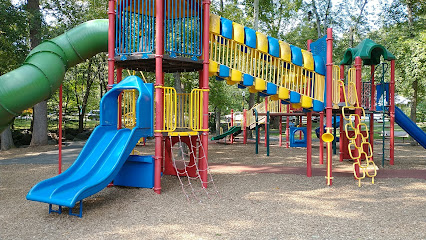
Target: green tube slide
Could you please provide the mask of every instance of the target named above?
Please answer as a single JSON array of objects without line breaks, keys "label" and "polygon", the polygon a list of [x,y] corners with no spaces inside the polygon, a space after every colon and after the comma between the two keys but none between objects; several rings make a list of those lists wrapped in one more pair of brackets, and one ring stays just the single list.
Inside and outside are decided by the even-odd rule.
[{"label": "green tube slide", "polygon": [[12,120],[24,110],[52,96],[62,83],[67,69],[101,52],[106,52],[108,45],[108,19],[99,19],[86,22],[78,26],[51,40],[45,41],[30,52],[22,66],[10,72],[0,76],[0,134]]}]

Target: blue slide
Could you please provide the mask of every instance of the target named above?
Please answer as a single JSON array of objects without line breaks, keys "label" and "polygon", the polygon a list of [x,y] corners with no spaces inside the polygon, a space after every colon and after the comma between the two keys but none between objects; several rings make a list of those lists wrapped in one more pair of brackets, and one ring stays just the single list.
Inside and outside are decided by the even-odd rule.
[{"label": "blue slide", "polygon": [[409,117],[405,115],[403,111],[399,108],[395,106],[395,120],[398,125],[404,130],[422,146],[426,149],[426,133],[419,128]]},{"label": "blue slide", "polygon": [[[77,202],[98,192],[104,188],[114,179],[140,138],[153,135],[153,84],[146,84],[139,78],[135,76],[130,76],[125,79],[115,86],[102,98],[100,106],[100,126],[96,127],[75,162],[63,173],[59,175],[45,180],[39,183],[32,188],[27,195],[27,199],[72,208]],[[121,129],[117,130],[118,108],[118,96],[124,89],[135,89],[139,91],[139,95],[136,101],[136,125],[132,130],[128,129]]]}]

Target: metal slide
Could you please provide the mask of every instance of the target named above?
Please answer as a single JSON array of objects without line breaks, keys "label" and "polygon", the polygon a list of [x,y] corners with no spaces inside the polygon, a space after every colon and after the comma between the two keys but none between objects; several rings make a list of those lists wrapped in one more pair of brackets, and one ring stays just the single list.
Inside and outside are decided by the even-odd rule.
[{"label": "metal slide", "polygon": [[[107,186],[115,177],[137,143],[141,137],[153,136],[153,96],[154,88],[152,83],[145,83],[139,78],[135,76],[129,76],[116,85],[109,91],[103,97],[100,104],[100,124],[91,135],[75,162],[64,173],[43,181],[37,184],[31,189],[27,195],[28,200],[38,201],[72,208],[79,201],[98,192]],[[136,89],[139,93],[136,102],[136,123],[134,129],[121,129],[117,130],[118,110],[118,97],[122,91],[128,89]]]},{"label": "metal slide", "polygon": [[233,134],[235,136],[241,133],[242,132],[241,127],[237,126],[234,126],[229,129],[229,130],[224,133],[217,136],[211,138],[211,140],[218,140],[223,138],[231,134]]},{"label": "metal slide", "polygon": [[396,106],[395,107],[395,119],[396,123],[412,137],[422,146],[426,149],[426,133],[419,128],[408,116],[406,116],[402,110]]},{"label": "metal slide", "polygon": [[101,52],[106,52],[108,44],[108,19],[99,19],[86,22],[53,39],[45,41],[31,51],[22,66],[10,72],[0,76],[0,134],[16,115],[18,115],[24,110],[52,96],[62,83],[67,69]]}]

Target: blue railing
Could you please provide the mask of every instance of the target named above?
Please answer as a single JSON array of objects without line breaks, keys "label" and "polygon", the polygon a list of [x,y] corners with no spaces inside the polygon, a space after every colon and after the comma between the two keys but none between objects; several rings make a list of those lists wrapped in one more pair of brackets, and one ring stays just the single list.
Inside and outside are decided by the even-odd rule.
[{"label": "blue railing", "polygon": [[179,56],[190,57],[194,60],[197,60],[197,57],[201,56],[201,45],[202,23],[202,0],[165,0],[165,23],[165,37],[164,35],[165,43],[165,51],[169,53],[173,57]]},{"label": "blue railing", "polygon": [[[164,52],[172,57],[188,57],[196,61],[201,54],[202,18],[202,0],[164,0]],[[155,49],[155,0],[119,0],[116,9],[116,40],[115,51],[116,55],[130,55],[136,53],[142,54],[142,58],[148,58],[148,54],[154,53]]]},{"label": "blue railing", "polygon": [[153,17],[155,0],[123,0],[118,2],[116,12],[116,54],[121,55],[127,55],[135,53],[140,53],[144,54],[153,53],[155,49],[155,17]]}]

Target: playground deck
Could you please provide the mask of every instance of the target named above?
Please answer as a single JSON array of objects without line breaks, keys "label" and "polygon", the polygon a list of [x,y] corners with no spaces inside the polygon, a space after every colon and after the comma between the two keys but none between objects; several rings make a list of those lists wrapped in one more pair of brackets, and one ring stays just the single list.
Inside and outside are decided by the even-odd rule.
[{"label": "playground deck", "polygon": [[[306,159],[302,156],[306,149],[271,147],[271,157],[265,157],[265,149],[261,146],[259,157],[254,157],[254,145],[233,144],[235,145],[211,144],[209,149],[210,161],[213,176],[219,195],[212,194],[210,198],[203,198],[201,203],[196,201],[187,201],[175,176],[163,176],[163,195],[158,195],[148,189],[116,187],[108,188],[85,200],[85,217],[81,219],[66,215],[48,214],[45,204],[26,201],[25,196],[34,183],[57,174],[56,151],[39,154],[39,158],[47,159],[51,156],[51,164],[44,162],[40,164],[20,164],[25,157],[34,154],[29,152],[19,157],[11,164],[0,164],[1,181],[0,192],[0,216],[3,222],[0,226],[0,239],[24,239],[30,237],[41,239],[218,239],[401,239],[424,239],[426,235],[425,225],[426,199],[426,180],[411,178],[377,178],[375,186],[367,181],[359,189],[352,175],[338,174],[353,166],[348,162],[339,163],[337,156],[334,160],[335,177],[340,179],[330,188],[324,185],[324,175],[310,178],[295,174],[270,174],[258,171],[263,165],[263,169],[303,169]],[[413,170],[417,171],[426,170],[426,161],[423,147],[396,142],[396,166],[386,166],[385,171]],[[217,166],[236,165],[247,167],[257,166],[255,171],[238,171],[238,168],[229,168],[227,172]],[[149,140],[146,147],[138,147],[142,151],[152,151],[153,143]],[[314,168],[325,168],[317,163],[317,155],[313,155]],[[0,163],[6,163],[10,159],[1,159]],[[314,154],[319,153],[315,147]],[[66,154],[74,154],[71,150]],[[79,148],[72,148],[78,152]]]}]

